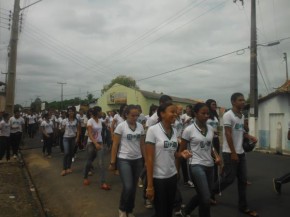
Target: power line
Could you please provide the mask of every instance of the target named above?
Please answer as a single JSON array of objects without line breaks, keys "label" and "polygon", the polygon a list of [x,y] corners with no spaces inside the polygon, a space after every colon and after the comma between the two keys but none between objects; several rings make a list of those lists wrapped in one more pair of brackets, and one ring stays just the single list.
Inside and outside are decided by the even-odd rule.
[{"label": "power line", "polygon": [[139,42],[144,40],[150,36],[163,28],[172,22],[181,17],[187,13],[191,10],[196,7],[202,3],[203,3],[207,0],[205,0],[195,4],[191,3],[189,6],[187,6],[179,11],[175,14],[161,23],[154,27],[148,31],[144,33],[128,44],[126,46],[122,47],[103,59],[101,62],[105,62],[110,58],[117,55],[117,54],[125,52],[127,50]]},{"label": "power line", "polygon": [[131,55],[136,53],[137,52],[138,52],[144,48],[158,41],[166,36],[167,36],[173,32],[174,32],[179,29],[182,28],[187,25],[195,21],[205,15],[221,6],[226,3],[227,0],[226,0],[221,3],[220,3],[213,7],[196,17],[195,17],[187,22],[181,25],[167,33],[156,39],[148,43],[134,51],[130,53],[125,56],[122,57],[108,65],[109,66],[111,66],[113,63],[120,62],[121,59],[124,59]]}]

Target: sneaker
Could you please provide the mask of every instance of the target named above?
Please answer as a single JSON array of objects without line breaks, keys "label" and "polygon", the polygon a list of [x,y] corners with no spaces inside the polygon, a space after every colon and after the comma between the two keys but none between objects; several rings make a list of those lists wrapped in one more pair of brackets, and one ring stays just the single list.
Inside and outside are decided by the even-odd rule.
[{"label": "sneaker", "polygon": [[127,213],[123,211],[119,210],[119,217],[127,217]]},{"label": "sneaker", "polygon": [[61,175],[61,176],[65,176],[66,174],[66,170],[62,170]]},{"label": "sneaker", "polygon": [[152,202],[148,199],[146,199],[145,202],[145,208],[149,209],[153,208],[153,206]]},{"label": "sneaker", "polygon": [[75,162],[75,157],[73,157],[72,160],[72,162]]},{"label": "sneaker", "polygon": [[53,157],[50,155],[48,155],[47,158],[51,159]]},{"label": "sneaker", "polygon": [[104,183],[103,183],[100,188],[104,190],[111,190],[111,188],[108,184]]},{"label": "sneaker", "polygon": [[93,174],[92,170],[91,172],[90,170],[88,173],[89,176],[92,176]]},{"label": "sneaker", "polygon": [[87,186],[90,185],[90,181],[88,179],[84,179],[83,184],[83,185]]},{"label": "sneaker", "polygon": [[174,212],[174,216],[179,217],[183,217],[183,214],[181,209],[179,210],[178,210]]},{"label": "sneaker", "polygon": [[127,217],[134,217],[136,216],[131,213],[127,213]]},{"label": "sneaker", "polygon": [[13,159],[17,159],[17,156],[15,155],[13,155]]},{"label": "sneaker", "polygon": [[141,178],[139,178],[138,181],[138,187],[143,188],[143,182]]},{"label": "sneaker", "polygon": [[195,187],[192,181],[188,180],[190,181],[185,182],[184,185],[185,186],[193,188]]},{"label": "sneaker", "polygon": [[273,180],[273,186],[276,193],[281,194],[281,182],[277,181],[274,177]]}]

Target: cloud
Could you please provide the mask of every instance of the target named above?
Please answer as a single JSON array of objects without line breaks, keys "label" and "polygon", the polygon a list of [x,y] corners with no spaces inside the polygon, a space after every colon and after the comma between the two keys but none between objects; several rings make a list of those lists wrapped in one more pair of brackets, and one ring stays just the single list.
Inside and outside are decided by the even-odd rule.
[{"label": "cloud", "polygon": [[[56,82],[67,82],[64,86],[64,98],[85,97],[87,92],[91,92],[97,98],[103,86],[119,75],[128,75],[137,80],[137,84],[144,90],[153,90],[181,97],[202,99],[215,98],[221,106],[230,106],[229,98],[232,93],[238,91],[244,93],[246,97],[249,93],[250,67],[250,53],[248,49],[224,57],[145,80],[141,79],[159,74],[215,57],[243,48],[247,48],[250,43],[250,2],[246,1],[244,8],[239,1],[235,4],[230,0],[226,1],[220,0],[182,0],[178,1],[170,0],[147,1],[135,0],[108,0],[104,1],[88,0],[84,1],[74,0],[44,0],[23,11],[24,15],[23,25],[18,44],[17,85],[16,90],[16,103],[28,102],[37,95],[43,100],[60,100],[60,86]],[[257,1],[257,25],[258,43],[270,42],[290,36],[290,31],[288,21],[290,17],[288,10],[290,4],[288,0],[272,1]],[[290,40],[284,40],[280,45],[273,47],[258,47],[258,61],[263,77],[258,73],[259,93],[267,94],[267,88],[271,91],[285,81],[285,65],[282,61],[283,52],[289,52],[290,46]],[[10,34],[7,30],[0,28],[0,67],[3,72],[7,69],[6,50],[2,49],[2,43],[8,44]],[[13,1],[1,1],[1,8],[13,9]]]}]

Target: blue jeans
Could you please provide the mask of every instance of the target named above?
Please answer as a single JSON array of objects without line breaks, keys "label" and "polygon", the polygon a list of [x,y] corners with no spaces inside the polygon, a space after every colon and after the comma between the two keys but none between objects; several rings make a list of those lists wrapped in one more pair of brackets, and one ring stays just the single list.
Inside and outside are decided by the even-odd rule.
[{"label": "blue jeans", "polygon": [[214,184],[213,193],[216,194],[220,192],[218,191],[222,191],[225,189],[233,183],[237,176],[238,186],[239,208],[242,211],[248,208],[246,196],[247,176],[246,159],[245,154],[238,154],[238,157],[239,161],[232,161],[231,158],[231,154],[229,153],[222,153],[224,165],[223,172],[220,182],[220,186],[218,182]]},{"label": "blue jeans", "polygon": [[131,160],[118,158],[118,167],[123,187],[120,200],[119,209],[127,213],[132,213],[133,209],[134,209],[135,201],[136,190],[139,176],[143,167],[143,162],[142,158],[137,159],[135,160]]},{"label": "blue jeans", "polygon": [[[106,182],[105,177],[106,179],[106,169],[104,163],[104,155],[105,153],[104,148],[97,150],[94,144],[90,142],[91,143],[88,143],[86,147],[87,153],[87,161],[85,165],[84,174],[84,178],[87,179],[88,177],[88,173],[92,167],[92,163],[95,159],[97,156],[98,161],[98,165],[99,173],[101,184],[105,183]],[[103,143],[98,143],[101,144]]]},{"label": "blue jeans", "polygon": [[199,216],[202,217],[210,217],[210,206],[211,190],[213,185],[214,171],[213,167],[208,167],[201,165],[190,165],[189,168],[190,173],[193,183],[194,183],[197,194],[191,198],[189,202],[186,206],[184,210],[186,214],[190,214],[198,205],[199,207]]},{"label": "blue jeans", "polygon": [[73,153],[75,145],[75,137],[63,137],[64,154],[63,163],[63,170],[66,170],[71,168]]}]

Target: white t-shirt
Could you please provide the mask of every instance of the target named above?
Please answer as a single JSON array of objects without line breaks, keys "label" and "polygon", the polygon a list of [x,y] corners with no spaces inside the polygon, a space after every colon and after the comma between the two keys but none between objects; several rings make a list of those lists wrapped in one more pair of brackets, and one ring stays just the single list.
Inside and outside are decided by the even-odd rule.
[{"label": "white t-shirt", "polygon": [[150,127],[156,124],[157,122],[158,124],[158,116],[156,111],[152,116],[147,119],[146,123],[146,127]]},{"label": "white t-shirt", "polygon": [[7,122],[6,123],[3,119],[0,123],[0,136],[2,136],[9,137],[10,135],[10,125],[9,121]]},{"label": "white t-shirt", "polygon": [[133,131],[129,126],[126,120],[117,126],[117,127],[114,132],[114,133],[119,135],[121,136],[120,140],[120,144],[118,154],[117,153],[118,158],[134,160],[137,159],[142,158],[142,154],[140,144],[140,138],[145,135],[144,129],[141,123],[136,122],[137,125],[135,130]]},{"label": "white t-shirt", "polygon": [[88,120],[85,114],[81,115],[83,116],[79,115],[78,119],[80,122],[80,124],[82,128],[87,126],[87,122]]},{"label": "white t-shirt", "polygon": [[138,118],[137,121],[137,122],[141,124],[146,123],[146,118],[144,114],[142,113],[141,113]]},{"label": "white t-shirt", "polygon": [[189,116],[185,113],[186,114],[181,115],[181,119],[183,122],[183,128],[184,130],[187,126],[191,125],[194,121],[194,119],[193,118]]},{"label": "white t-shirt", "polygon": [[214,116],[214,119],[210,119],[210,117],[207,121],[207,125],[208,124],[213,127],[215,133],[216,133],[214,137],[218,137],[217,133],[218,131],[219,121],[216,116],[215,118]]},{"label": "white t-shirt", "polygon": [[74,121],[69,121],[69,119],[67,118],[62,121],[62,125],[65,129],[64,136],[62,137],[76,137],[77,133],[78,124],[78,120],[76,119],[72,120]]},{"label": "white t-shirt", "polygon": [[209,125],[207,125],[207,133],[205,136],[202,134],[200,129],[195,122],[193,124],[189,126],[183,131],[182,138],[183,139],[189,142],[189,151],[190,149],[192,153],[192,157],[189,160],[189,164],[194,165],[199,164],[197,165],[201,165],[208,166],[209,167],[214,165],[213,159],[211,155],[212,145],[212,140],[214,135],[214,131],[212,127]]},{"label": "white t-shirt", "polygon": [[[22,125],[26,124],[25,123],[24,119],[21,117],[17,118],[17,120],[14,116],[9,119],[10,127],[11,127],[10,129],[10,133],[22,132],[23,128],[22,130]],[[13,129],[14,128],[16,129]]]},{"label": "white t-shirt", "polygon": [[177,132],[177,138],[180,138],[182,133],[183,128],[183,124],[181,118],[179,117],[180,118],[176,118],[175,123],[174,122],[173,126],[176,130]]},{"label": "white t-shirt", "polygon": [[240,119],[232,110],[228,110],[223,116],[224,129],[223,130],[223,149],[222,151],[227,153],[231,153],[231,151],[228,145],[228,143],[225,134],[225,127],[230,127],[232,130],[232,138],[234,147],[237,154],[241,154],[244,153],[244,150],[242,146],[243,142],[244,130],[244,114]]},{"label": "white t-shirt", "polygon": [[43,122],[42,120],[41,127],[45,129],[43,130],[48,134],[54,133],[53,132],[54,125],[53,121],[49,120],[49,121],[48,123],[45,119]]},{"label": "white t-shirt", "polygon": [[173,133],[171,137],[172,138],[168,138],[161,124],[162,123],[158,123],[153,126],[149,127],[149,128],[146,135],[146,144],[151,144],[155,146],[154,166],[153,171],[153,177],[156,178],[167,178],[171,177],[177,173],[176,167],[175,164],[175,157],[174,155],[177,149],[178,144],[177,139],[176,131],[173,127]]},{"label": "white t-shirt", "polygon": [[[90,118],[87,123],[87,126],[91,126],[92,128],[92,132],[94,139],[101,143],[103,142],[102,137],[102,123],[101,119],[98,120],[98,124],[93,118]],[[92,141],[89,136],[88,138],[88,142],[92,142]]]},{"label": "white t-shirt", "polygon": [[124,120],[119,114],[115,114],[114,118],[113,118],[115,121],[115,127],[117,127],[120,123],[124,122]]},{"label": "white t-shirt", "polygon": [[28,124],[35,124],[36,122],[36,116],[34,115],[29,115],[27,116],[28,122]]}]

